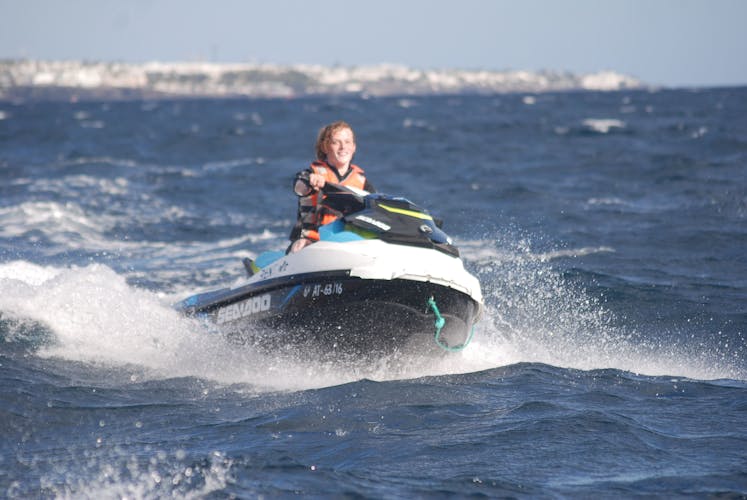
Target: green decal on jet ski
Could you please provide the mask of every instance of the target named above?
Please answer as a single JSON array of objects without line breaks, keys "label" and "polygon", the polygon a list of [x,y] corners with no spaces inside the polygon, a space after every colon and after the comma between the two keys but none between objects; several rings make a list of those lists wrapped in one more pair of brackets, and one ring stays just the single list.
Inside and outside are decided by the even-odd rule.
[{"label": "green decal on jet ski", "polygon": [[420,219],[427,220],[433,220],[432,216],[424,213],[410,210],[393,207],[380,203],[379,202],[378,206],[390,212],[397,213]]}]

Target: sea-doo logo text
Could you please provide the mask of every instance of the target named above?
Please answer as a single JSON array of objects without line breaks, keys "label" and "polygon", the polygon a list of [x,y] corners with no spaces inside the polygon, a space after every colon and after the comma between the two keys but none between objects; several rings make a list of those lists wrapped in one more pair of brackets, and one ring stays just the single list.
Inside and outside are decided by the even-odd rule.
[{"label": "sea-doo logo text", "polygon": [[256,314],[270,309],[271,301],[271,296],[267,294],[255,297],[221,308],[218,312],[216,320],[216,324],[221,324]]},{"label": "sea-doo logo text", "polygon": [[368,223],[381,229],[384,231],[389,231],[391,228],[391,226],[367,216],[363,215],[358,215],[355,219]]}]

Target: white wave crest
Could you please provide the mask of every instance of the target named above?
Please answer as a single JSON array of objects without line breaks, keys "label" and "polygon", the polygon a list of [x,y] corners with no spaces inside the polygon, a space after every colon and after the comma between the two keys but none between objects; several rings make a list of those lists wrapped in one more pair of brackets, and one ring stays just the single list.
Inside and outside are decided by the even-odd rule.
[{"label": "white wave crest", "polygon": [[54,242],[68,248],[86,248],[102,246],[103,232],[115,226],[116,220],[112,217],[100,214],[94,217],[87,215],[80,206],[72,202],[60,203],[50,201],[26,202],[19,205],[0,208],[0,235],[7,238],[27,236],[32,240],[39,238],[32,231],[39,231],[51,238]]},{"label": "white wave crest", "polygon": [[97,264],[85,267],[57,268],[42,267],[28,262],[17,261],[0,265],[0,313],[3,318],[39,323],[51,332],[55,339],[37,351],[37,355],[120,368],[130,373],[129,380],[136,383],[145,380],[181,377],[195,377],[227,384],[246,384],[253,390],[294,390],[335,385],[365,378],[391,378],[392,372],[386,362],[357,366],[310,362],[306,356],[287,356],[257,353],[249,347],[237,347],[207,325],[180,315],[162,295],[128,285],[123,277],[105,266]]},{"label": "white wave crest", "polygon": [[618,119],[604,118],[605,119],[589,118],[582,121],[582,125],[586,128],[594,132],[602,134],[606,134],[614,130],[621,130],[626,127],[626,123]]},{"label": "white wave crest", "polygon": [[[112,365],[129,372],[131,381],[179,377],[195,377],[227,384],[244,384],[251,391],[295,390],[331,386],[362,379],[387,380],[478,371],[523,362],[534,362],[585,370],[612,368],[650,375],[676,375],[702,379],[739,378],[745,375],[706,352],[694,353],[685,346],[660,345],[653,341],[639,342],[598,299],[567,282],[547,265],[547,254],[509,259],[505,253],[502,260],[481,261],[477,269],[486,299],[486,314],[476,328],[472,343],[464,351],[435,358],[405,352],[374,360],[318,361],[298,353],[258,353],[249,346],[236,346],[207,325],[179,315],[171,306],[168,296],[127,285],[125,278],[99,263],[85,267],[52,268],[19,261],[0,264],[0,311],[5,318],[36,321],[53,334],[54,341],[43,346],[36,355],[89,363]],[[575,254],[608,250],[601,248],[575,250]]]}]

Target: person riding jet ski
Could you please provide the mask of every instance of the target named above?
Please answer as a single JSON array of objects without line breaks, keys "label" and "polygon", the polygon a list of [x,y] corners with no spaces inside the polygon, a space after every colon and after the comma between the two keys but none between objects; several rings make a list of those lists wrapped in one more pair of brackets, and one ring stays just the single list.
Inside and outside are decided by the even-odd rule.
[{"label": "person riding jet ski", "polygon": [[362,168],[351,163],[356,150],[355,135],[351,126],[343,121],[337,121],[320,129],[315,147],[317,160],[311,163],[310,167],[298,173],[294,180],[294,191],[298,197],[298,206],[297,221],[290,235],[291,244],[288,248],[288,253],[296,252],[319,239],[318,227],[338,219],[341,215],[330,208],[319,204],[323,195],[321,191],[327,183],[333,183],[374,193],[374,186],[368,181]]},{"label": "person riding jet ski", "polygon": [[175,305],[183,313],[210,323],[228,338],[261,349],[275,349],[287,346],[324,352],[371,356],[403,350],[438,347],[446,352],[459,351],[468,345],[482,312],[483,304],[479,281],[466,269],[452,240],[441,228],[440,221],[423,208],[402,197],[376,193],[361,168],[351,163],[356,148],[353,129],[346,122],[335,122],[320,130],[316,145],[317,160],[295,177],[294,190],[298,196],[298,221],[290,236],[292,241],[287,250],[262,252],[256,259],[244,259],[247,276],[228,287],[193,294]]}]

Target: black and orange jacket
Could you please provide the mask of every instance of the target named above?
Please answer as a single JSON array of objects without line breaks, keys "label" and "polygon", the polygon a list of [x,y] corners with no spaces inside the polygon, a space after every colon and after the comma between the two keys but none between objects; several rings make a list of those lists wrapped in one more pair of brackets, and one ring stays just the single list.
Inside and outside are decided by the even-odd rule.
[{"label": "black and orange jacket", "polygon": [[291,242],[302,237],[315,241],[319,240],[318,227],[333,221],[339,217],[338,213],[328,210],[323,207],[317,208],[319,199],[323,194],[311,189],[309,182],[309,176],[313,173],[323,175],[326,182],[336,183],[370,192],[375,191],[372,185],[367,181],[364,171],[356,165],[351,164],[348,170],[344,176],[340,176],[338,170],[324,162],[315,161],[305,170],[298,173],[294,180],[294,191],[299,195],[297,221],[290,235]]}]

